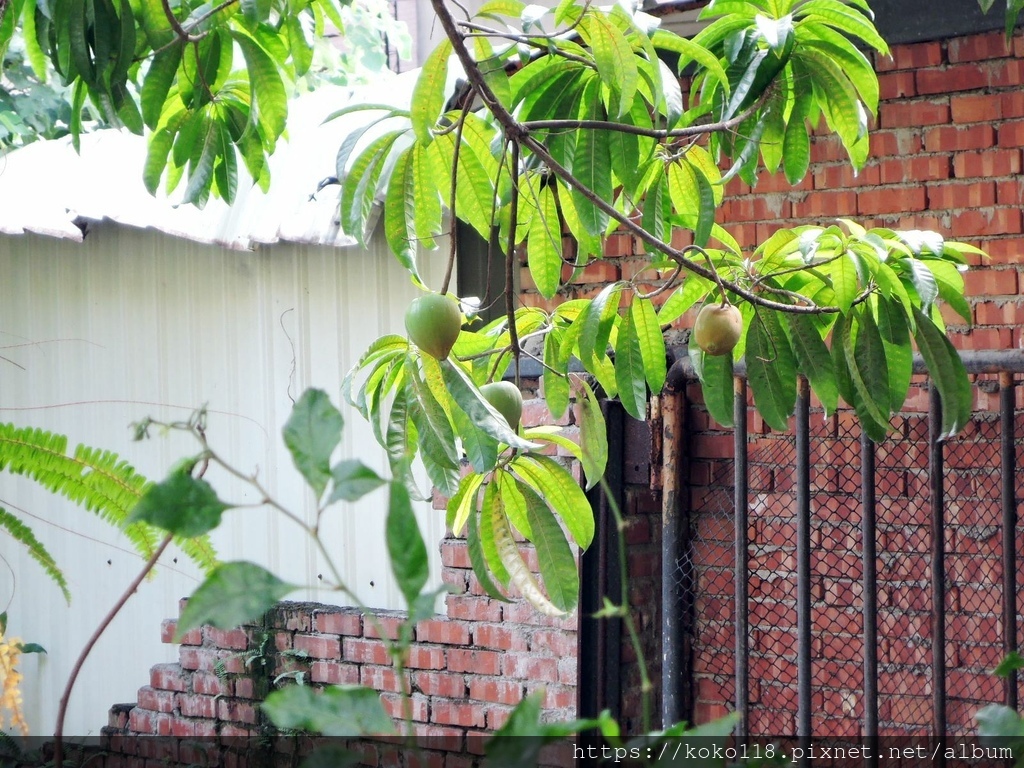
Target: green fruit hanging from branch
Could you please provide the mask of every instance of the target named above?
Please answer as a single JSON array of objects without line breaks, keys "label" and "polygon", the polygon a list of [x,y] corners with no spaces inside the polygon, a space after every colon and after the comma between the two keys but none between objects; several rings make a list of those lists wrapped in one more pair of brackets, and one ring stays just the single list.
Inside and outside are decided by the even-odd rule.
[{"label": "green fruit hanging from branch", "polygon": [[727,302],[706,304],[700,311],[694,325],[693,331],[696,343],[706,354],[717,356],[731,353],[741,337],[743,328],[743,318],[738,308]]},{"label": "green fruit hanging from branch", "polygon": [[483,385],[479,390],[484,397],[506,420],[513,431],[517,431],[521,419],[523,404],[521,392],[512,382],[500,381]]},{"label": "green fruit hanging from branch", "polygon": [[432,293],[417,298],[409,306],[405,315],[405,323],[409,339],[423,351],[439,360],[443,360],[447,358],[459,335],[462,323],[462,318],[458,305],[452,300],[442,294]]}]

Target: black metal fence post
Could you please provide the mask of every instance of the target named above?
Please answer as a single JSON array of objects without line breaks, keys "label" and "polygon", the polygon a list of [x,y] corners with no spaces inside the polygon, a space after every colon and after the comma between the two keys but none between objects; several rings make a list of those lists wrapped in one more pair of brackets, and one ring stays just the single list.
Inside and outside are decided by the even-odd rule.
[{"label": "black metal fence post", "polygon": [[871,753],[864,763],[869,766],[878,766],[878,698],[877,573],[875,458],[875,444],[862,430],[861,439],[862,550],[862,604],[863,620],[864,732]]},{"label": "black metal fence post", "polygon": [[[929,455],[929,476],[931,496],[931,533],[932,653],[933,735],[940,747],[944,743],[946,731],[946,672],[945,655],[946,619],[944,487],[944,447],[941,439],[942,409],[941,398],[933,381],[930,385],[929,431],[930,450]],[[936,765],[941,768],[945,765],[944,749],[938,749]]]},{"label": "black metal fence post", "polygon": [[735,587],[736,643],[735,675],[736,685],[736,708],[740,718],[737,733],[740,740],[744,743],[749,739],[749,634],[748,523],[747,410],[747,387],[745,379],[738,376],[734,378],[734,504],[735,526]]},{"label": "black metal fence post", "polygon": [[[1014,412],[1015,408],[1015,386],[1014,373],[1004,372],[999,374],[1000,392],[1001,458],[1001,489],[1003,576],[1003,654],[1017,650],[1017,602],[1016,527],[1017,523],[1016,500],[1016,461]],[[1005,702],[1007,706],[1016,709],[1018,704],[1018,673],[1013,669],[1005,680]]]},{"label": "black metal fence post", "polygon": [[[798,706],[797,733],[805,757],[810,752],[812,733],[812,682],[811,649],[812,624],[811,609],[811,541],[809,408],[810,404],[810,391],[807,379],[802,376],[798,378],[798,394],[795,423],[796,475],[797,587],[797,612]],[[806,765],[808,760],[804,757],[800,765]]]}]

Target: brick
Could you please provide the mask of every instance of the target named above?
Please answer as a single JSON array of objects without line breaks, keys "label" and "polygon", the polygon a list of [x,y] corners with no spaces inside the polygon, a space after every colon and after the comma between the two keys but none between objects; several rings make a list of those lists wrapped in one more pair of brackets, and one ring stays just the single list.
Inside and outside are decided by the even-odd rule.
[{"label": "brick", "polygon": [[1024,121],[1014,121],[1000,124],[998,131],[998,141],[1000,147],[1019,147],[1024,146]]},{"label": "brick", "polygon": [[861,191],[857,196],[858,214],[863,215],[870,215],[924,210],[926,206],[926,199],[924,187],[919,186],[892,187]]},{"label": "brick", "polygon": [[996,200],[996,188],[994,182],[982,181],[967,183],[933,184],[927,185],[928,208],[932,210],[943,209],[955,209],[985,207],[994,205]]},{"label": "brick", "polygon": [[1000,106],[1000,110],[1002,118],[1024,117],[1024,91],[1016,90],[1002,93],[998,95]]},{"label": "brick", "polygon": [[502,654],[493,651],[450,649],[447,654],[448,672],[465,672],[482,675],[496,675],[500,674]]},{"label": "brick", "polygon": [[620,277],[619,265],[614,262],[600,259],[593,262],[581,270],[580,273],[573,277],[572,282],[576,284],[609,283],[617,281]]},{"label": "brick", "polygon": [[490,624],[480,624],[473,627],[473,646],[503,650],[527,650],[527,642],[522,633],[500,625]]},{"label": "brick", "polygon": [[985,211],[969,210],[956,214],[952,220],[951,229],[955,238],[963,238],[981,237],[999,234],[1013,234],[1021,232],[1021,210],[1017,208],[996,208]]},{"label": "brick", "polygon": [[879,111],[879,127],[886,129],[933,125],[944,125],[950,123],[950,104],[947,98],[940,100],[916,101],[903,101],[881,104]]},{"label": "brick", "polygon": [[931,94],[948,93],[959,91],[980,89],[988,86],[991,79],[991,73],[989,69],[982,65],[972,63],[952,66],[941,69],[922,69],[916,72],[916,85],[918,94],[922,95]]},{"label": "brick", "polygon": [[317,612],[313,618],[313,629],[318,633],[351,636],[360,636],[362,632],[362,616],[356,612]]},{"label": "brick", "polygon": [[224,630],[208,626],[203,629],[204,636],[209,643],[219,648],[231,650],[245,650],[248,646],[248,638],[244,630],[240,629]]},{"label": "brick", "polygon": [[175,636],[178,624],[177,620],[167,619],[161,623],[161,642],[167,644],[172,644],[177,642],[183,645],[202,645],[202,628],[194,628],[185,633],[180,640],[175,641]]},{"label": "brick", "polygon": [[891,47],[890,56],[884,57],[879,54],[876,58],[876,70],[881,72],[937,66],[943,62],[941,46],[936,41],[916,44],[899,45]]},{"label": "brick", "polygon": [[558,417],[552,416],[546,402],[540,399],[524,400],[522,414],[522,424],[527,427],[553,425],[564,426],[571,423],[572,409],[567,409],[565,413]]},{"label": "brick", "polygon": [[1012,54],[1012,50],[1007,46],[1004,36],[1001,32],[992,32],[983,34],[954,38],[948,42],[947,53],[950,63],[981,61],[1004,57]]},{"label": "brick", "polygon": [[[530,648],[532,652],[551,656],[555,658],[564,658],[576,655],[578,644],[576,633],[567,633],[562,631],[541,629],[534,632],[530,640]],[[660,561],[657,566],[660,568]]]},{"label": "brick", "polygon": [[1018,275],[1016,269],[982,269],[980,270],[970,270],[964,274],[965,284],[965,291],[968,296],[982,296],[1015,295],[1018,290]]},{"label": "brick", "polygon": [[174,711],[175,693],[171,691],[161,690],[156,689],[150,686],[145,686],[140,688],[137,695],[138,699],[137,705],[142,709],[157,712],[163,712],[168,713]]},{"label": "brick", "polygon": [[304,652],[310,657],[316,659],[337,659],[341,657],[341,642],[339,638],[330,636],[303,634],[299,633],[294,636],[294,649],[299,652]]},{"label": "brick", "polygon": [[234,682],[241,682],[224,679],[214,673],[206,672],[195,672],[192,676],[192,691],[199,694],[212,696],[225,695],[231,695],[234,687]]},{"label": "brick", "polygon": [[150,671],[150,686],[155,689],[181,692],[188,690],[188,680],[179,664],[168,663],[153,666]]},{"label": "brick", "polygon": [[360,684],[378,691],[399,692],[405,689],[402,680],[394,669],[387,667],[364,666],[360,670]]},{"label": "brick", "polygon": [[189,717],[217,719],[217,702],[221,700],[214,696],[206,696],[195,694],[177,694],[177,702],[178,708],[182,716]]},{"label": "brick", "polygon": [[976,321],[979,325],[1019,325],[1024,323],[1024,305],[1015,302],[986,302],[978,304],[975,311]]},{"label": "brick", "polygon": [[1002,119],[1002,100],[995,96],[990,94],[953,95],[950,100],[950,107],[953,122],[960,124],[986,122]]},{"label": "brick", "polygon": [[411,669],[444,669],[446,664],[445,653],[445,649],[419,646],[414,646],[410,649],[407,662],[407,666]]},{"label": "brick", "polygon": [[328,660],[316,660],[310,667],[310,678],[313,682],[331,684],[359,684],[360,672],[359,666]]},{"label": "brick", "polygon": [[256,707],[253,702],[235,699],[217,698],[217,713],[218,719],[228,722],[250,725],[256,724],[258,719]]},{"label": "brick", "polygon": [[361,664],[368,664],[387,665],[391,664],[391,659],[382,641],[376,640],[366,640],[347,637],[342,639],[343,656],[345,660]]},{"label": "brick", "polygon": [[954,175],[959,178],[989,178],[1010,176],[1021,172],[1021,152],[1017,150],[992,150],[985,152],[979,152],[961,153],[954,156],[953,163]]},{"label": "brick", "polygon": [[507,677],[528,680],[532,682],[556,682],[558,678],[557,665],[557,659],[534,656],[524,656],[516,654],[509,654],[504,656],[502,664],[502,674]]},{"label": "brick", "polygon": [[899,129],[888,131],[880,130],[869,134],[872,154],[877,157],[897,156],[901,157],[912,156],[921,151],[921,140],[919,131],[908,129]]},{"label": "brick", "polygon": [[479,678],[475,677],[470,679],[469,698],[482,702],[516,705],[523,699],[523,687],[522,683],[504,680],[497,678]]},{"label": "brick", "polygon": [[914,73],[906,71],[896,71],[878,75],[880,99],[884,101],[915,96],[917,94]]},{"label": "brick", "polygon": [[229,673],[242,673],[244,669],[243,661],[238,655],[232,652],[207,648],[183,647],[179,650],[179,661],[182,668],[186,670],[200,670],[214,673],[218,668]]},{"label": "brick", "polygon": [[997,194],[996,199],[998,204],[1003,205],[1020,206],[1024,200],[1024,180],[1018,179],[1011,181],[1001,181],[996,184],[996,188]]},{"label": "brick", "polygon": [[363,636],[368,639],[384,639],[395,640],[400,636],[401,628],[407,619],[405,614],[379,612],[366,616],[363,625]]},{"label": "brick", "polygon": [[467,547],[464,541],[452,539],[445,539],[441,544],[440,548],[442,565],[450,568],[459,568],[468,569],[472,567],[469,557]]},{"label": "brick", "polygon": [[802,201],[793,203],[793,218],[830,218],[855,215],[857,208],[857,193],[850,191],[817,191],[806,195]]},{"label": "brick", "polygon": [[989,86],[995,88],[1020,87],[1024,81],[1024,60],[1016,59],[989,62]]},{"label": "brick", "polygon": [[878,184],[880,179],[878,165],[868,165],[859,172],[847,163],[820,167],[813,173],[815,189],[833,189],[854,186],[874,186]]},{"label": "brick", "polygon": [[447,599],[448,618],[479,622],[492,622],[501,620],[501,603],[487,597],[458,595],[450,595]]},{"label": "brick", "polygon": [[[380,696],[381,703],[389,716],[396,720],[405,718],[407,714],[413,722],[428,722],[430,709],[428,698],[414,694],[408,698],[408,711],[402,694],[386,693]],[[388,760],[383,764],[388,765],[399,763]]]},{"label": "brick", "polygon": [[465,696],[467,688],[466,679],[463,675],[438,672],[415,672],[412,677],[412,682],[415,689],[429,696],[437,696],[449,698],[461,698]]},{"label": "brick", "polygon": [[469,625],[445,619],[434,619],[421,622],[416,625],[415,634],[417,642],[454,645],[469,645],[470,637]]},{"label": "brick", "polygon": [[951,173],[951,163],[949,157],[944,155],[920,155],[901,158],[884,160],[878,165],[880,183],[886,185],[935,180],[943,180],[949,178]]},{"label": "brick", "polygon": [[484,728],[486,721],[485,708],[479,704],[441,699],[434,699],[431,704],[430,721],[436,724],[475,728]]},{"label": "brick", "polygon": [[955,127],[951,126],[933,127],[925,130],[924,137],[924,147],[927,152],[943,152],[960,151],[989,148],[995,144],[995,131],[991,125],[981,124],[966,127]]}]

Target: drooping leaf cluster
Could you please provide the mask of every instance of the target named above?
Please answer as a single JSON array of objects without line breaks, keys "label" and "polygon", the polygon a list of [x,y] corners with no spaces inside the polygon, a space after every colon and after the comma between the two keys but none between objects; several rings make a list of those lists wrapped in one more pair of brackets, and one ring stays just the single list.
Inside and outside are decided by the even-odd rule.
[{"label": "drooping leaf cluster", "polygon": [[[170,193],[185,179],[184,202],[203,206],[211,194],[233,201],[239,183],[254,183],[266,190],[271,180],[267,161],[285,130],[289,98],[302,78],[328,64],[338,70],[318,79],[335,79],[365,66],[364,60],[385,68],[385,41],[376,31],[404,34],[378,6],[380,0],[356,0],[357,14],[348,9],[354,0],[225,0],[219,3],[182,0],[12,0],[0,20],[0,55],[15,35],[37,77],[44,82],[51,68],[69,92],[68,126],[77,148],[85,109],[97,114],[106,123],[149,135],[149,150],[144,171],[145,184],[154,194],[163,178]],[[355,25],[347,55],[335,53],[325,36],[328,31],[344,31],[348,22]]]}]

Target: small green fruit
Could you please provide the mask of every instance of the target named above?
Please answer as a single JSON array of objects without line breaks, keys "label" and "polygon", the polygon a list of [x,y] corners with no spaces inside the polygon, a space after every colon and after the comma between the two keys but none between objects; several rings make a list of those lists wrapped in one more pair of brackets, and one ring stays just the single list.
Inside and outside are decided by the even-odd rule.
[{"label": "small green fruit", "polygon": [[482,395],[506,420],[513,431],[517,431],[521,419],[523,403],[521,392],[512,382],[501,381],[484,385],[479,389]]},{"label": "small green fruit", "polygon": [[409,339],[423,351],[440,360],[447,358],[459,335],[462,323],[462,318],[458,305],[450,299],[440,294],[432,293],[416,298],[409,306],[405,315],[405,323]]},{"label": "small green fruit", "polygon": [[693,331],[696,343],[707,354],[717,356],[729,354],[737,344],[742,333],[743,319],[739,310],[735,305],[714,303],[705,305],[700,311],[694,325]]}]

